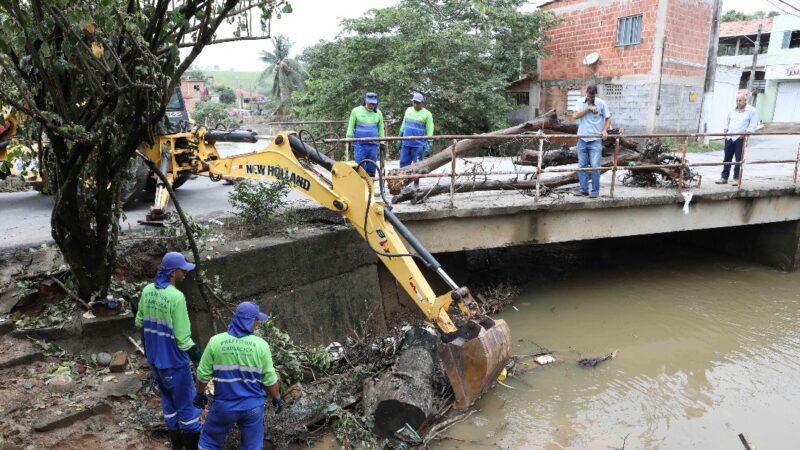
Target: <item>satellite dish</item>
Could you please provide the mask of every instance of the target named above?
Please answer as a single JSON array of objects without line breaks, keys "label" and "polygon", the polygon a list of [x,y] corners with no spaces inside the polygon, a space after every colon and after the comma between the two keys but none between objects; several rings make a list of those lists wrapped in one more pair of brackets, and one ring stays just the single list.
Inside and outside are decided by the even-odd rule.
[{"label": "satellite dish", "polygon": [[597,52],[592,52],[584,57],[583,60],[583,64],[588,66],[596,63],[600,58],[600,54]]}]

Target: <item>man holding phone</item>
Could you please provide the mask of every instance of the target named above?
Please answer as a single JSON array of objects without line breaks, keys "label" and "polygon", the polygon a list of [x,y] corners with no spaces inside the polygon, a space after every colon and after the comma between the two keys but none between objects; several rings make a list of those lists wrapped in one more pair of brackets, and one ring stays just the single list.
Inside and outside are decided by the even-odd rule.
[{"label": "man holding phone", "polygon": [[[602,162],[602,150],[603,140],[608,137],[607,133],[611,122],[611,115],[605,102],[597,96],[597,85],[589,85],[586,89],[586,96],[578,99],[573,109],[573,118],[578,124],[578,135],[583,137],[578,139],[577,146],[579,168],[586,168],[590,167],[599,169]],[[588,175],[586,171],[579,171],[578,176],[581,195],[595,198],[599,197],[600,175],[600,170],[593,170],[591,178],[591,193],[588,184]]]}]

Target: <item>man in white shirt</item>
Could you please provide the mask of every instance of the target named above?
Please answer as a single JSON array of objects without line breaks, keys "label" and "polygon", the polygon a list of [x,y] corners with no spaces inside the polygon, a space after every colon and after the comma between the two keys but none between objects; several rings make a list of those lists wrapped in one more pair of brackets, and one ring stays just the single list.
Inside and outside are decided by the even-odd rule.
[{"label": "man in white shirt", "polygon": [[[758,123],[758,117],[755,108],[747,104],[747,97],[746,93],[741,92],[736,95],[736,108],[729,112],[726,119],[725,133],[749,133],[755,131]],[[724,151],[724,163],[730,163],[735,158],[737,165],[734,166],[734,171],[733,180],[738,180],[740,171],[740,164],[742,157],[742,152],[744,141],[744,136],[735,135],[726,137]],[[715,184],[727,184],[730,173],[731,165],[725,165],[722,171],[721,177]]]},{"label": "man in white shirt", "polygon": [[[586,96],[577,100],[573,110],[573,118],[578,124],[578,135],[582,136],[577,143],[578,161],[580,169],[590,167],[600,169],[602,162],[602,154],[603,140],[607,138],[607,134],[611,121],[611,115],[605,102],[597,97],[597,86],[589,85],[586,89]],[[578,171],[579,186],[581,195],[597,198],[599,194],[600,170],[592,170],[591,175],[591,193],[589,189],[589,174],[585,171]]]}]

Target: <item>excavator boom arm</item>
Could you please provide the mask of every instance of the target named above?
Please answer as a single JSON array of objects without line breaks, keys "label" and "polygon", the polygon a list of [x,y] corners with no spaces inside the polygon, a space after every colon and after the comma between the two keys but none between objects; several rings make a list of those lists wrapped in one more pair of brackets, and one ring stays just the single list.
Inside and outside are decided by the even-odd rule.
[{"label": "excavator boom arm", "polygon": [[[461,409],[471,406],[492,384],[510,359],[511,334],[504,320],[493,320],[483,316],[466,288],[457,286],[428,251],[384,204],[374,198],[372,178],[357,163],[334,161],[303,142],[292,133],[278,133],[268,147],[256,152],[215,160],[207,161],[209,175],[216,178],[277,179],[286,181],[290,186],[310,199],[331,210],[341,213],[364,239],[428,319],[442,331],[443,345],[439,353],[444,369],[451,383],[456,401],[454,407]],[[439,275],[452,290],[437,297],[414,260],[416,258]],[[454,300],[467,320],[463,326],[456,327],[448,313]],[[409,254],[404,240],[416,251],[415,255]],[[315,165],[330,172],[330,176],[317,171]]]}]

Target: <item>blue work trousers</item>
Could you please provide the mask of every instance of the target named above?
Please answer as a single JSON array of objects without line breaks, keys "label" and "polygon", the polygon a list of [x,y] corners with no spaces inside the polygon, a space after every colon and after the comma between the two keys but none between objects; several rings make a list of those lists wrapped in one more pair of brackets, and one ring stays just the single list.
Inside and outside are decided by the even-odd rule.
[{"label": "blue work trousers", "polygon": [[[378,161],[378,143],[372,143],[356,142],[353,144],[354,152],[354,159],[356,163],[360,164],[365,160]],[[374,177],[377,167],[372,163],[364,163],[362,166],[371,177]]]},{"label": "blue work trousers", "polygon": [[[730,139],[725,139],[724,152],[724,162],[733,162],[734,156],[737,163],[741,162],[744,138],[741,137],[734,141]],[[722,171],[721,178],[726,180],[729,178],[731,167],[730,165],[724,165]],[[739,179],[740,165],[734,166],[734,179]]]},{"label": "blue work trousers", "polygon": [[[578,162],[579,168],[597,168],[601,167],[602,159],[602,140],[598,140],[586,141],[580,138],[577,143]],[[599,195],[600,183],[600,170],[595,170],[591,172],[592,189],[591,193],[595,195]],[[579,170],[578,175],[580,190],[583,193],[589,193],[588,180],[588,172]]]},{"label": "blue work trousers", "polygon": [[226,435],[234,423],[238,425],[240,433],[241,450],[261,450],[263,446],[264,434],[264,404],[260,405],[251,409],[240,411],[227,411],[212,403],[203,428],[198,447],[202,450],[223,450]]},{"label": "blue work trousers", "polygon": [[424,146],[412,146],[402,145],[400,152],[400,168],[405,167],[415,162],[420,161],[423,159]]},{"label": "blue work trousers", "polygon": [[160,392],[162,407],[162,411],[167,428],[172,431],[179,430],[186,432],[198,431],[201,427],[199,419],[201,410],[193,406],[193,400],[196,393],[194,380],[192,374],[190,364],[185,366],[177,368],[159,369],[151,366],[151,372]]}]

